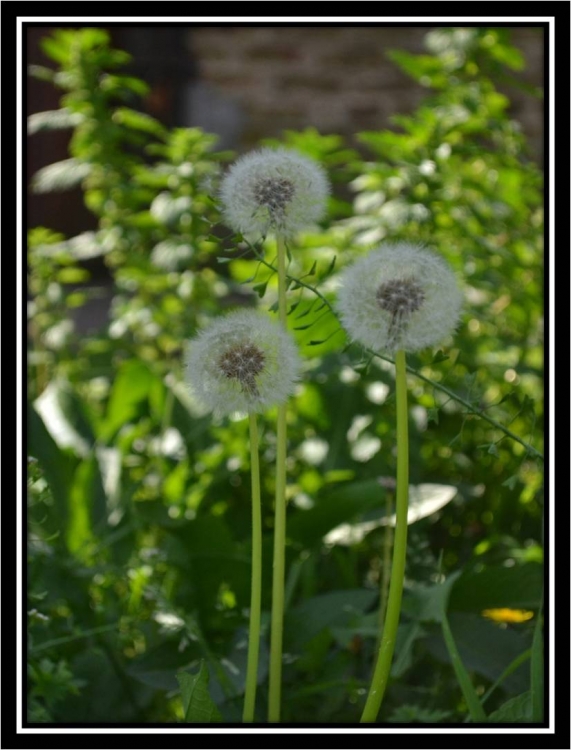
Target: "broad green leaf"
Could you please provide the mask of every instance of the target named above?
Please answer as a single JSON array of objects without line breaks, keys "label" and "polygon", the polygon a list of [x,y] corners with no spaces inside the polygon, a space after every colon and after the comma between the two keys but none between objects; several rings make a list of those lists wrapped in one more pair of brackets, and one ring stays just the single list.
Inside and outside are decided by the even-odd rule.
[{"label": "broad green leaf", "polygon": [[361,589],[347,589],[318,595],[301,603],[287,612],[285,618],[285,630],[286,648],[299,649],[326,628],[337,628],[346,626],[354,619],[359,617],[372,606],[378,595],[376,591]]},{"label": "broad green leaf", "polygon": [[442,630],[447,649],[458,681],[468,707],[472,720],[478,723],[483,723],[487,721],[486,716],[479,699],[470,679],[470,677],[463,664],[459,652],[457,648],[445,613],[442,613]]},{"label": "broad green leaf", "polygon": [[431,586],[420,585],[416,585],[407,599],[414,598],[415,604],[415,618],[422,622],[441,622],[444,614],[447,610],[450,593],[461,571],[456,571],[449,575],[444,582],[435,584]]},{"label": "broad green leaf", "polygon": [[527,723],[536,720],[532,718],[532,699],[529,691],[509,700],[489,716],[489,722],[494,723]]},{"label": "broad green leaf", "polygon": [[[430,515],[441,509],[453,499],[457,492],[456,488],[449,485],[427,484],[409,486],[409,503],[407,520],[409,525]],[[324,539],[325,543],[349,546],[361,542],[368,533],[381,526],[396,526],[396,514],[387,516],[385,510],[381,509],[374,520],[361,521],[354,523],[345,523],[333,529]],[[375,479],[344,486],[335,492],[342,498],[348,497],[350,493],[354,491],[353,508],[355,509],[354,516],[359,512],[375,507],[375,492],[377,499],[377,507],[381,507],[384,491]],[[363,498],[363,505],[359,502]]]},{"label": "broad green leaf", "polygon": [[28,405],[28,441],[27,448],[28,454],[38,459],[52,493],[54,501],[54,515],[49,521],[48,529],[52,531],[64,529],[67,522],[70,490],[73,484],[74,474],[78,464],[78,458],[70,448],[62,449],[49,432],[42,418],[32,405]]},{"label": "broad green leaf", "polygon": [[[471,672],[476,672],[492,682],[498,680],[516,658],[530,647],[530,639],[514,629],[503,628],[478,615],[463,613],[449,612],[448,622],[453,634],[455,642],[465,668]],[[514,671],[503,679],[503,687],[513,694],[523,692],[529,685],[529,674],[524,664],[520,664]],[[442,638],[437,636],[428,636],[424,642],[427,649],[435,658],[449,663],[450,656]]]},{"label": "broad green leaf", "polygon": [[156,690],[174,691],[177,686],[176,674],[181,667],[189,665],[193,660],[201,657],[201,651],[195,640],[187,644],[183,652],[179,650],[180,638],[171,638],[165,641],[163,635],[161,644],[151,648],[145,653],[130,660],[126,672],[133,679]]},{"label": "broad green leaf", "polygon": [[450,610],[480,612],[486,609],[502,608],[525,609],[536,609],[539,605],[543,583],[543,566],[537,563],[527,563],[511,567],[497,566],[490,566],[479,572],[467,572],[462,574],[456,583],[450,597]]},{"label": "broad green leaf", "polygon": [[322,496],[313,508],[296,512],[288,522],[288,535],[293,539],[307,546],[319,545],[322,540],[329,544],[341,543],[335,538],[329,539],[330,535],[324,536],[341,523],[357,517],[366,511],[371,510],[382,505],[385,492],[377,480],[369,480],[361,482],[347,484],[330,492],[323,491]]},{"label": "broad green leaf", "polygon": [[217,723],[222,721],[222,717],[216,706],[212,700],[208,691],[209,673],[204,660],[202,660],[198,674],[192,675],[185,672],[178,672],[177,677],[180,686],[185,722],[190,723]]},{"label": "broad green leaf", "polygon": [[531,650],[527,650],[514,659],[490,688],[489,688],[481,699],[482,705],[486,702],[496,689],[502,684],[504,680],[512,674],[515,670],[529,659],[531,655]]},{"label": "broad green leaf", "polygon": [[391,676],[397,678],[402,677],[405,673],[413,664],[413,648],[415,641],[424,635],[424,630],[418,622],[399,623],[395,648],[395,654],[391,668]]},{"label": "broad green leaf", "polygon": [[148,367],[141,361],[133,359],[125,362],[121,365],[114,381],[102,431],[104,439],[110,440],[121,427],[134,419],[138,412],[140,405],[148,396],[154,377]]},{"label": "broad green leaf", "polygon": [[51,382],[34,403],[34,409],[42,419],[44,424],[59,448],[72,450],[78,456],[86,458],[95,442],[95,435],[86,417],[82,403],[66,381],[59,379]]}]

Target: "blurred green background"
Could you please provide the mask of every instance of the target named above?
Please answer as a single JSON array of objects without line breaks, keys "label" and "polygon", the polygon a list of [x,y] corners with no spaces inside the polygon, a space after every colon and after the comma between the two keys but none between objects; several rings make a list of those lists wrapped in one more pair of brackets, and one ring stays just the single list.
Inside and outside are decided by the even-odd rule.
[{"label": "blurred green background", "polygon": [[[366,698],[378,630],[379,604],[386,596],[395,469],[394,366],[383,357],[372,357],[347,341],[332,310],[338,270],[384,239],[422,241],[445,256],[464,287],[465,308],[460,329],[443,347],[410,357],[411,499],[417,515],[410,527],[403,613],[389,688],[378,720],[385,722],[463,722],[469,714],[442,636],[438,605],[448,575],[448,619],[464,664],[480,697],[500,680],[483,705],[500,721],[529,721],[524,701],[530,690],[529,651],[542,597],[543,235],[542,176],[495,80],[517,82],[524,60],[505,29],[451,28],[430,31],[423,55],[392,51],[391,61],[426,88],[426,97],[412,114],[395,117],[390,129],[356,133],[352,139],[314,129],[284,132],[279,141],[322,162],[334,184],[328,219],[291,246],[290,324],[305,358],[305,373],[289,411],[287,572],[283,702],[283,722],[357,722]],[[247,419],[212,419],[189,394],[181,371],[185,343],[208,319],[237,306],[273,307],[277,294],[276,276],[221,224],[215,189],[234,153],[216,150],[216,138],[196,128],[167,127],[141,109],[149,86],[123,70],[130,56],[112,47],[103,28],[54,30],[41,44],[51,67],[33,65],[30,74],[61,92],[60,109],[31,115],[28,132],[69,130],[69,158],[46,166],[34,176],[30,189],[37,194],[80,188],[96,228],[68,237],[41,225],[29,230],[28,419],[28,722],[184,722],[176,674],[207,664],[211,695],[225,722],[241,721],[250,583],[250,492]],[[275,452],[275,413],[263,417],[261,438],[264,529],[263,637],[257,711],[265,719]],[[264,258],[271,263],[276,249],[268,240]]]}]

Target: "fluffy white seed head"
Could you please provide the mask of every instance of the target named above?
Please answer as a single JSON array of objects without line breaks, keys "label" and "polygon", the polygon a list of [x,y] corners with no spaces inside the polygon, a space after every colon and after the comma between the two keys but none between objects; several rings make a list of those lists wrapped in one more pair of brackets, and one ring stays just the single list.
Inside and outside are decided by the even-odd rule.
[{"label": "fluffy white seed head", "polygon": [[293,391],[300,374],[301,363],[295,343],[287,332],[270,318],[261,312],[250,310],[243,310],[230,313],[214,321],[194,339],[190,341],[186,362],[187,381],[199,400],[211,410],[220,415],[229,414],[236,411],[259,413],[274,405],[283,403]]},{"label": "fluffy white seed head", "polygon": [[442,258],[420,246],[404,243],[384,244],[343,271],[338,298],[338,307],[343,324],[352,339],[372,349],[393,352],[399,349],[414,351],[437,344],[454,330],[457,325],[462,304],[462,296],[452,270]]},{"label": "fluffy white seed head", "polygon": [[220,192],[224,219],[229,226],[249,239],[256,241],[272,231],[289,238],[299,230],[320,220],[324,216],[329,188],[329,182],[323,169],[318,163],[292,150],[284,148],[263,148],[242,157],[233,165],[223,181]]}]

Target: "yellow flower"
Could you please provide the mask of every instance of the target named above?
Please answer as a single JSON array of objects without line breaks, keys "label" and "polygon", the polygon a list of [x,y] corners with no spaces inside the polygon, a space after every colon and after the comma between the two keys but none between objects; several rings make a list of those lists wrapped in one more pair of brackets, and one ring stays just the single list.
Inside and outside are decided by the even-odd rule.
[{"label": "yellow flower", "polygon": [[499,623],[519,623],[524,622],[533,618],[534,613],[531,611],[507,608],[495,608],[493,609],[486,609],[482,611],[481,615]]}]

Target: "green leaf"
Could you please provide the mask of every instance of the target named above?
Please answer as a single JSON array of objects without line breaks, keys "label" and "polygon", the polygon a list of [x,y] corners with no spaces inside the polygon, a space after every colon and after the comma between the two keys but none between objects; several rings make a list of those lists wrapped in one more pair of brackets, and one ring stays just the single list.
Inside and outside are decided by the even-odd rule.
[{"label": "green leaf", "polygon": [[382,506],[385,491],[376,479],[355,483],[349,483],[337,489],[323,494],[314,507],[307,510],[300,510],[292,515],[288,523],[288,536],[306,546],[313,546],[321,543],[324,536],[332,529],[343,523],[355,518],[363,512]]},{"label": "green leaf", "polygon": [[180,220],[183,215],[189,212],[192,205],[191,197],[187,196],[181,196],[176,198],[170,193],[165,191],[159,194],[153,201],[151,205],[150,212],[154,219],[167,226],[173,226]]},{"label": "green leaf", "polygon": [[125,127],[160,137],[164,137],[166,132],[165,128],[154,118],[144,113],[125,107],[118,107],[115,111],[112,118],[114,122]]},{"label": "green leaf", "polygon": [[95,436],[85,414],[83,404],[65,380],[58,379],[51,382],[34,404],[34,409],[42,419],[45,426],[60,449],[69,449],[78,456],[86,458],[95,442]]},{"label": "green leaf", "polygon": [[266,281],[257,284],[253,286],[253,290],[257,293],[260,298],[264,297],[266,292],[268,281]]},{"label": "green leaf", "polygon": [[[513,661],[528,649],[530,641],[525,635],[513,629],[506,629],[478,615],[472,614],[449,612],[448,622],[454,635],[454,640],[466,669],[476,673],[492,681],[496,681],[507,669]],[[521,663],[514,672],[504,678],[503,683],[506,690],[512,694],[523,692],[529,685],[529,673]],[[449,662],[450,656],[443,638],[436,636],[428,636],[424,643],[428,651],[440,661]]]},{"label": "green leaf", "polygon": [[141,361],[133,359],[123,363],[119,369],[114,382],[110,397],[105,420],[102,431],[103,440],[110,440],[121,427],[129,422],[138,414],[140,403],[147,398],[154,378],[148,367]]},{"label": "green leaf", "polygon": [[327,628],[344,628],[369,609],[378,597],[378,593],[374,590],[356,589],[348,589],[320,594],[304,601],[286,613],[284,624],[284,632],[288,648],[299,650],[302,646]]},{"label": "green leaf", "polygon": [[535,721],[532,717],[532,699],[529,691],[509,700],[505,703],[497,710],[490,714],[488,721],[492,723],[525,723]]},{"label": "green leaf", "polygon": [[495,691],[504,681],[508,677],[526,661],[531,657],[531,649],[528,650],[517,656],[506,668],[490,688],[485,693],[481,700],[482,704],[483,705]]},{"label": "green leaf", "polygon": [[38,65],[29,65],[27,69],[28,75],[39,80],[53,82],[55,74],[53,70],[44,66]]},{"label": "green leaf", "polygon": [[508,487],[511,491],[512,490],[514,489],[518,481],[518,477],[517,475],[513,475],[508,478],[508,479],[503,482],[502,481],[502,486]]},{"label": "green leaf", "polygon": [[67,526],[65,536],[67,547],[72,554],[82,561],[88,562],[91,555],[91,544],[94,540],[94,515],[97,521],[105,520],[105,496],[102,485],[97,462],[93,456],[78,465],[74,477],[73,483],[70,489]]},{"label": "green leaf", "polygon": [[33,406],[28,405],[28,454],[38,459],[52,493],[54,501],[54,511],[52,521],[55,525],[54,531],[64,529],[67,522],[68,514],[69,495],[78,461],[77,456],[69,449],[62,450],[47,428],[42,418]]},{"label": "green leaf", "polygon": [[32,183],[32,190],[36,193],[44,193],[69,190],[78,186],[91,172],[91,165],[74,158],[70,158],[49,165],[39,170],[34,176]]},{"label": "green leaf", "polygon": [[59,130],[73,128],[82,122],[84,118],[82,114],[72,112],[65,108],[57,110],[39,112],[29,116],[27,123],[27,131],[30,136],[38,132],[45,131]]},{"label": "green leaf", "polygon": [[427,421],[430,422],[434,422],[437,426],[439,423],[439,409],[435,407],[430,407],[427,411]]},{"label": "green leaf", "polygon": [[437,364],[444,361],[448,360],[450,358],[449,355],[444,354],[443,350],[438,350],[434,357],[431,364]]},{"label": "green leaf", "polygon": [[332,260],[324,274],[322,278],[326,278],[328,276],[332,273],[334,269],[336,264],[336,260],[337,256],[335,255]]},{"label": "green leaf", "polygon": [[177,677],[180,686],[185,722],[190,723],[217,723],[222,721],[222,717],[216,706],[212,700],[208,691],[209,673],[204,660],[201,660],[199,672],[195,676],[185,672],[178,672]]},{"label": "green leaf", "polygon": [[436,622],[440,623],[447,609],[450,593],[454,585],[460,574],[460,571],[455,571],[447,577],[444,582],[435,584],[430,586],[418,585],[413,589],[412,595],[416,601],[417,605],[416,612],[416,619],[425,622]]},{"label": "green leaf", "polygon": [[[327,536],[324,541],[329,544],[339,544],[347,546],[358,543],[363,540],[366,535],[378,527],[390,525],[396,526],[396,514],[387,515],[383,506],[380,501],[379,485],[377,480],[368,480],[343,486],[338,491],[343,496],[349,496],[353,492],[355,510],[365,510],[355,504],[355,500],[361,496],[373,498],[376,493],[379,511],[372,520],[359,521],[352,524],[344,524],[334,529]],[[449,485],[427,484],[409,486],[409,504],[407,520],[409,525],[438,511],[450,502],[455,496],[457,492],[455,487]]]},{"label": "green leaf", "polygon": [[508,567],[494,565],[477,572],[464,572],[457,581],[451,594],[449,606],[451,610],[470,612],[480,612],[486,609],[504,608],[523,609],[536,609],[539,605],[543,583],[543,566],[538,563],[529,563]]},{"label": "green leaf", "polygon": [[531,686],[530,690],[531,706],[531,717],[534,722],[543,722],[544,706],[543,664],[543,645],[541,621],[542,621],[542,608],[540,608],[534,630],[531,653]]},{"label": "green leaf", "polygon": [[66,256],[78,260],[86,260],[104,255],[110,250],[104,243],[100,241],[98,233],[91,231],[87,231],[69,239],[61,242],[51,242],[48,244],[39,244],[35,249],[36,252],[44,257],[56,258],[59,256]]},{"label": "green leaf", "polygon": [[454,640],[446,614],[442,612],[442,630],[447,649],[459,684],[469,709],[470,715],[473,721],[479,723],[485,723],[487,719],[477,694],[472,684],[469,676],[463,664]]}]

